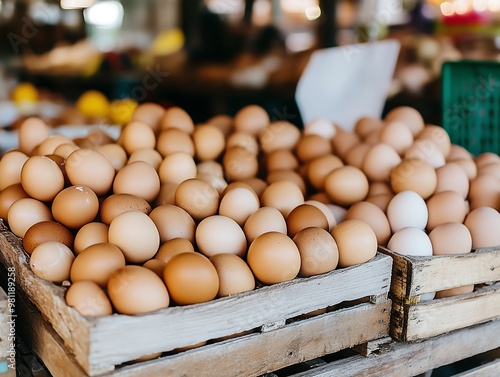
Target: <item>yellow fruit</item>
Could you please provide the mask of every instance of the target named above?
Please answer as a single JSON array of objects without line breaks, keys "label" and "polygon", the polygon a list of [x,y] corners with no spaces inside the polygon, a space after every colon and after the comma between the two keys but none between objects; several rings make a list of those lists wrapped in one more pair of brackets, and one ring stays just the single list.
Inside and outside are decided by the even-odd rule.
[{"label": "yellow fruit", "polygon": [[132,114],[133,114],[138,104],[135,100],[131,99],[123,99],[119,100],[115,100],[111,102],[110,109],[110,113],[109,115],[112,123],[122,125],[130,122]]},{"label": "yellow fruit", "polygon": [[12,93],[12,100],[17,103],[26,101],[33,102],[38,101],[39,97],[38,91],[35,86],[30,83],[24,82],[15,87]]},{"label": "yellow fruit", "polygon": [[88,90],[81,95],[76,102],[76,106],[79,112],[83,115],[87,117],[94,118],[104,118],[108,116],[110,112],[110,104],[107,98],[101,92],[94,90]]}]

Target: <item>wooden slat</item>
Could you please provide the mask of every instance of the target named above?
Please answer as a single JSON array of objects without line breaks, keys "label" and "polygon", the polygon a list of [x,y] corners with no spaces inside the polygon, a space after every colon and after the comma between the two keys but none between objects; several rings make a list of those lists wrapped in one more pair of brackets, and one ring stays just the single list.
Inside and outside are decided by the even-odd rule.
[{"label": "wooden slat", "polygon": [[461,286],[490,282],[500,281],[500,249],[479,249],[472,253],[460,255],[449,255],[426,257],[405,256],[392,252],[380,246],[379,250],[394,257],[392,291],[393,296],[403,301],[424,294]]},{"label": "wooden slat", "polygon": [[393,336],[404,341],[412,341],[424,339],[441,334],[476,324],[500,318],[500,282],[480,289],[472,293],[457,297],[452,297],[444,299],[424,302],[416,305],[412,305],[402,304],[395,301],[393,306],[392,329],[391,329]]},{"label": "wooden slat", "polygon": [[452,377],[496,377],[500,376],[500,358],[489,363],[470,370],[462,373],[460,373]]},{"label": "wooden slat", "polygon": [[[352,377],[356,376],[373,377],[406,377],[415,376],[441,366],[453,363],[478,354],[500,347],[500,320],[460,330],[449,334],[429,339],[425,341],[416,343],[405,343],[393,342],[386,353],[370,357],[365,357],[358,355],[335,361],[301,373],[295,374],[289,377]],[[492,368],[499,368],[497,364],[493,364]],[[496,369],[497,373],[492,375],[496,377],[500,375]],[[486,373],[484,377],[490,376]]]}]

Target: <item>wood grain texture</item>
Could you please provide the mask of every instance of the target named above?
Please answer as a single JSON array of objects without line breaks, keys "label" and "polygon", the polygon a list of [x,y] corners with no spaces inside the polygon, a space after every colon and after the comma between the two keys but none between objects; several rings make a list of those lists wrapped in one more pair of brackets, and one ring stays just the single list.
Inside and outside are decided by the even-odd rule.
[{"label": "wood grain texture", "polygon": [[[500,347],[500,321],[497,321],[471,327],[416,343],[405,343],[393,342],[385,353],[368,357],[358,355],[339,360],[301,373],[295,374],[289,377],[353,377],[357,376],[372,377],[409,377],[424,373],[432,369],[458,361]],[[500,375],[499,365],[494,363],[491,367],[493,372],[492,376],[496,377]],[[464,375],[470,377],[474,376],[489,377],[489,374],[468,375]],[[486,368],[487,373],[491,371]]]},{"label": "wood grain texture", "polygon": [[394,258],[392,292],[393,296],[401,300],[410,299],[423,294],[466,285],[500,281],[500,249],[479,249],[469,254],[457,255],[447,255],[427,257],[403,256],[380,246],[379,250]]}]

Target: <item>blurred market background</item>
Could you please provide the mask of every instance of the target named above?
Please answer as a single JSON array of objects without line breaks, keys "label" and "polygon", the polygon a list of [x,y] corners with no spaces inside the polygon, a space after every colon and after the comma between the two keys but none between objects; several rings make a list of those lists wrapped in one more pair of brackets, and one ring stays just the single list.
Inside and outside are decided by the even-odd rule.
[{"label": "blurred market background", "polygon": [[384,111],[400,105],[417,107],[428,123],[440,123],[440,75],[442,62],[464,59],[500,61],[500,0],[178,0],[0,0],[0,127],[15,128],[26,116],[39,115],[52,124],[124,123],[136,104],[149,101],[168,106],[177,105],[186,109],[198,123],[219,113],[233,114],[247,103],[261,104],[276,119],[288,120],[300,126],[301,120],[294,98],[297,82],[312,52],[317,49],[385,39],[398,39],[401,44],[399,59]]}]

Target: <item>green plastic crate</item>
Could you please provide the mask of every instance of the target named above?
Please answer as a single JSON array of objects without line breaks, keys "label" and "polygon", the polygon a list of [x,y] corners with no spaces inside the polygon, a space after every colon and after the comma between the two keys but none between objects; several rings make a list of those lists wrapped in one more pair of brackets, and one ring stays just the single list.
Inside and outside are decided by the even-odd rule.
[{"label": "green plastic crate", "polygon": [[442,67],[442,126],[450,136],[452,143],[461,145],[475,155],[486,152],[492,152],[500,154],[500,63],[489,61],[459,61],[444,63]]}]

